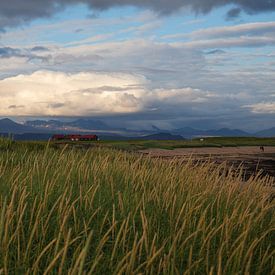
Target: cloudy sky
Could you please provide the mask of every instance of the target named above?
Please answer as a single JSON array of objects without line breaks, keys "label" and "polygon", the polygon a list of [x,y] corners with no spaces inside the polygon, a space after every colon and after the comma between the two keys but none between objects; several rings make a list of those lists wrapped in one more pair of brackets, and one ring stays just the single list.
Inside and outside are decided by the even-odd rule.
[{"label": "cloudy sky", "polygon": [[257,130],[275,126],[275,0],[105,0],[10,0],[0,2],[0,117],[16,118],[20,121],[29,118],[52,118],[95,117],[120,126],[132,128],[149,128],[153,125],[167,129],[188,126],[204,129],[225,127],[249,130]]}]

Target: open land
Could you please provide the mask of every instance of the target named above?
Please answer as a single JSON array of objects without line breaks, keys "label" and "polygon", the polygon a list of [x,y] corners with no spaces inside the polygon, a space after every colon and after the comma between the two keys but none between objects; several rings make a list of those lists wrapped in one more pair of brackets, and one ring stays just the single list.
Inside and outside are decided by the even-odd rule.
[{"label": "open land", "polygon": [[[193,164],[202,164],[209,161],[218,166],[226,162],[227,167],[234,169],[238,174],[242,168],[243,175],[246,180],[253,175],[270,176],[275,178],[275,138],[255,138],[251,137],[245,138],[240,138],[206,138],[201,141],[200,139],[189,140],[163,141],[150,140],[146,141],[143,140],[120,141],[102,141],[95,144],[86,143],[76,144],[71,144],[72,147],[85,148],[95,147],[114,148],[119,150],[123,150],[149,156],[152,158],[161,158],[167,160],[175,158],[188,161],[191,157]],[[260,151],[260,146],[264,146],[264,152]]]},{"label": "open land", "polygon": [[253,146],[247,146],[245,147],[222,147],[218,148],[216,147],[208,148],[210,147],[196,148],[179,148],[172,150],[152,148],[138,151],[143,154],[145,154],[153,158],[157,158],[170,159],[177,158],[184,159],[188,162],[190,158],[195,163],[210,161],[218,165],[226,163],[228,167],[232,167],[235,169],[243,168],[246,179],[247,177],[248,179],[251,175],[261,173],[261,175],[267,175],[275,177],[275,147],[265,147],[263,153],[259,147]]},{"label": "open land", "polygon": [[[275,200],[271,197],[274,181],[271,177],[253,177],[245,185],[241,176],[237,177],[232,173],[223,173],[223,168],[207,161],[202,165],[196,165],[192,162],[184,162],[183,159],[191,154],[201,157],[201,151],[208,155],[213,149],[199,148],[196,155],[193,149],[175,149],[176,154],[182,154],[179,158],[159,157],[160,152],[165,155],[172,152],[165,150],[148,150],[156,153],[157,159],[141,153],[135,148],[154,145],[161,148],[172,142],[160,143],[155,142],[123,144],[125,150],[118,149],[111,143],[84,143],[58,144],[14,142],[0,138],[0,274],[180,274],[274,274],[275,249],[274,244],[274,220]],[[233,151],[234,156],[243,157],[250,149],[240,148],[245,154]],[[230,154],[221,154],[222,158],[231,156],[232,148],[227,148]],[[267,150],[262,158],[274,153]]]}]

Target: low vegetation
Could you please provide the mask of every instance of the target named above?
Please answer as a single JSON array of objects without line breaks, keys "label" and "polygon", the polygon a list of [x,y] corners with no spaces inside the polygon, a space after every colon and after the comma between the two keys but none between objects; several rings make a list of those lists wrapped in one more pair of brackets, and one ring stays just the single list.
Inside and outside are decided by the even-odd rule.
[{"label": "low vegetation", "polygon": [[55,148],[40,144],[19,144],[5,145],[6,141],[0,140],[0,274],[243,274],[274,274],[275,249],[274,244],[274,202],[269,194],[275,179],[252,177],[248,182],[243,183],[241,174],[237,177],[230,173],[223,173],[222,166],[217,168],[210,163],[196,167],[189,162],[156,160],[109,148],[71,148],[67,146]]},{"label": "low vegetation", "polygon": [[[189,148],[212,147],[220,148],[225,147],[252,146],[275,146],[275,138],[245,138],[226,138],[219,137],[215,138],[210,138],[187,140],[133,140],[113,141],[109,140],[93,142],[79,142],[61,141],[53,142],[52,146],[58,147],[59,145],[68,144],[73,146],[94,147],[107,148],[130,151],[132,152],[153,148],[157,148],[171,150],[179,148]],[[42,142],[41,144],[46,144]]]},{"label": "low vegetation", "polygon": [[215,138],[210,138],[187,140],[163,140],[165,141],[157,140],[153,140],[149,141],[143,140],[118,141],[103,141],[98,143],[97,146],[101,146],[126,150],[132,151],[153,148],[158,148],[171,150],[179,148],[202,147],[215,147],[219,148],[224,147],[252,146],[275,146],[275,138],[256,138],[244,137],[236,138],[227,138],[217,137]]},{"label": "low vegetation", "polygon": [[10,149],[13,145],[14,144],[12,140],[9,138],[4,138],[0,137],[0,150],[5,150]]}]

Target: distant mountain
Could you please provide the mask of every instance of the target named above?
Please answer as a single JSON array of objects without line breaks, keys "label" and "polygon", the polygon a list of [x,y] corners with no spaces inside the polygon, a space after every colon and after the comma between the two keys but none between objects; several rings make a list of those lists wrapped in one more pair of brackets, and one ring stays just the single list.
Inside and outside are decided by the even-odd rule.
[{"label": "distant mountain", "polygon": [[259,137],[275,137],[275,127],[268,129],[257,132],[255,135]]},{"label": "distant mountain", "polygon": [[87,119],[79,119],[74,121],[68,122],[64,122],[56,120],[52,120],[46,121],[40,120],[28,121],[24,124],[35,128],[53,130],[68,130],[72,129],[89,130],[109,130],[114,129],[114,128],[99,120]]},{"label": "distant mountain", "polygon": [[221,128],[223,129],[213,130],[200,130],[189,127],[187,127],[178,129],[172,131],[172,133],[176,133],[182,135],[182,136],[187,138],[200,137],[208,137],[212,136],[223,137],[246,137],[251,136],[251,134],[247,132],[237,129]]},{"label": "distant mountain", "polygon": [[152,129],[151,132],[152,130],[156,132],[161,132],[165,133],[169,132],[169,131],[161,129],[158,127],[154,125],[151,125]]},{"label": "distant mountain", "polygon": [[15,122],[9,119],[5,118],[0,120],[0,133],[6,133],[17,134],[24,133],[37,132],[37,130],[36,129],[32,127],[27,125],[23,125]]},{"label": "distant mountain", "polygon": [[205,131],[196,129],[189,127],[183,127],[185,128],[181,128],[173,130],[172,133],[179,134],[183,136],[184,137],[191,138],[189,137],[201,136],[205,135]]},{"label": "distant mountain", "polygon": [[[125,128],[117,128],[109,125],[100,120],[88,119],[79,119],[69,122],[65,122],[57,120],[51,120],[47,121],[43,120],[26,121],[23,125],[6,118],[4,119],[0,119],[0,133],[21,134],[33,134],[32,136],[26,135],[21,138],[28,139],[28,137],[35,140],[44,139],[48,139],[49,134],[60,133],[95,133],[98,135],[108,139],[114,138],[116,140],[129,140],[133,139],[160,140],[179,140],[185,138],[214,137],[247,137],[251,136],[266,137],[275,137],[275,127],[252,134],[238,129],[233,129],[225,128],[214,130],[200,130],[189,127],[181,128],[169,131],[160,129],[152,124],[152,130],[129,130]],[[37,136],[39,133],[44,135]]]},{"label": "distant mountain", "polygon": [[223,129],[208,131],[211,133],[213,133],[213,135],[225,137],[247,137],[252,135],[249,133],[238,129],[234,129],[222,128]]},{"label": "distant mountain", "polygon": [[155,133],[157,134],[148,135],[140,137],[139,138],[139,139],[144,140],[184,140],[184,138],[180,135],[175,135],[168,133]]},{"label": "distant mountain", "polygon": [[35,120],[33,121],[27,121],[26,120],[25,125],[36,128],[55,128],[62,127],[64,123],[60,121],[56,120],[51,120],[47,121],[43,120]]},{"label": "distant mountain", "polygon": [[148,131],[140,130],[130,130],[123,128],[117,128],[109,125],[100,120],[88,119],[78,119],[70,122],[63,122],[56,120],[43,121],[41,120],[30,121],[26,122],[26,125],[39,129],[55,131],[93,131],[99,130],[100,131],[120,131],[125,132],[122,134],[130,137],[131,133],[138,136],[154,134],[165,133],[169,134],[170,133],[174,135],[179,135],[185,138],[204,137],[210,136],[229,137],[241,137],[250,136],[252,135],[241,130],[224,128],[216,130],[201,130],[195,129],[191,127],[187,127],[176,129],[171,131],[163,130],[159,128],[152,124],[152,130]]}]

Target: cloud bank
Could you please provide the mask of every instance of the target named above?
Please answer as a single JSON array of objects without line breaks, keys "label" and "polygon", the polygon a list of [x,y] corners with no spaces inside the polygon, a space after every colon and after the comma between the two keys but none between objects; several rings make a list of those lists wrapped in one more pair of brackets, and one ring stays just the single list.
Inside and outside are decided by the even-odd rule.
[{"label": "cloud bank", "polygon": [[[39,71],[29,75],[19,75],[15,77],[6,78],[0,82],[0,95],[1,99],[0,108],[0,115],[10,115],[41,116],[45,115],[56,116],[66,116],[70,115],[81,116],[89,115],[99,113],[128,113],[138,111],[141,107],[135,96],[139,93],[138,87],[143,83],[144,79],[141,77],[128,74],[81,73],[75,74],[66,74],[61,72]],[[106,87],[106,83],[112,83],[112,88]],[[129,94],[127,91],[127,87],[133,89]],[[121,93],[121,89],[126,90]]]},{"label": "cloud bank", "polygon": [[[1,34],[0,57],[0,116],[71,116],[97,116],[106,119],[117,119],[119,127],[128,120],[131,127],[136,120],[139,125],[175,126],[192,125],[195,121],[202,127],[214,127],[208,125],[219,125],[223,127],[262,127],[263,122],[269,127],[274,125],[274,88],[275,84],[274,69],[275,22],[256,22],[204,28],[204,24],[188,33],[181,33],[178,27],[160,36],[159,32],[172,17],[161,17],[150,11],[138,11],[135,16],[119,18],[100,18],[71,19],[45,24],[34,24],[26,28],[17,28]],[[22,20],[21,15],[16,17],[10,13],[7,21]],[[59,37],[65,36],[72,37],[60,43]],[[65,5],[56,6],[54,10],[63,9]],[[27,16],[23,21],[27,21],[35,17]],[[159,9],[153,8],[158,12],[164,12]],[[65,1],[73,4],[77,1]],[[4,14],[0,8],[0,14]]]},{"label": "cloud bank", "polygon": [[251,110],[252,112],[258,114],[275,114],[275,102],[262,102],[264,103],[259,103],[251,105],[243,106],[246,108],[252,109]]},{"label": "cloud bank", "polygon": [[[211,101],[212,98],[215,99],[216,95],[212,93],[190,88],[168,89],[147,89],[147,81],[143,76],[130,74],[114,73],[84,73],[68,74],[60,72],[44,71],[39,71],[29,75],[19,75],[15,77],[11,77],[0,81],[0,116],[82,116],[101,115],[124,114],[147,112],[160,112],[164,110],[169,110],[168,115],[173,109],[182,107],[187,108],[192,102],[192,108]],[[111,86],[106,86],[109,82]]]},{"label": "cloud bank", "polygon": [[76,4],[87,4],[91,9],[103,10],[111,7],[124,6],[133,6],[150,9],[162,14],[168,14],[177,11],[182,8],[188,8],[197,13],[208,13],[214,8],[231,4],[235,5],[235,12],[229,13],[229,16],[236,16],[236,9],[240,9],[238,11],[239,14],[241,9],[250,14],[255,13],[275,11],[275,0],[202,0],[169,0],[171,1],[163,0],[23,0],[11,0],[9,1],[0,1],[0,28],[16,25],[38,18],[44,17],[48,17],[69,5]]},{"label": "cloud bank", "polygon": [[174,34],[166,35],[161,38],[166,39],[170,39],[179,41],[183,38],[187,38],[191,41],[183,42],[180,45],[188,47],[192,49],[197,48],[203,49],[204,48],[219,48],[242,47],[261,47],[275,44],[275,22],[257,22],[242,24],[231,26],[225,26],[200,29],[187,34],[185,33],[178,33]]}]

